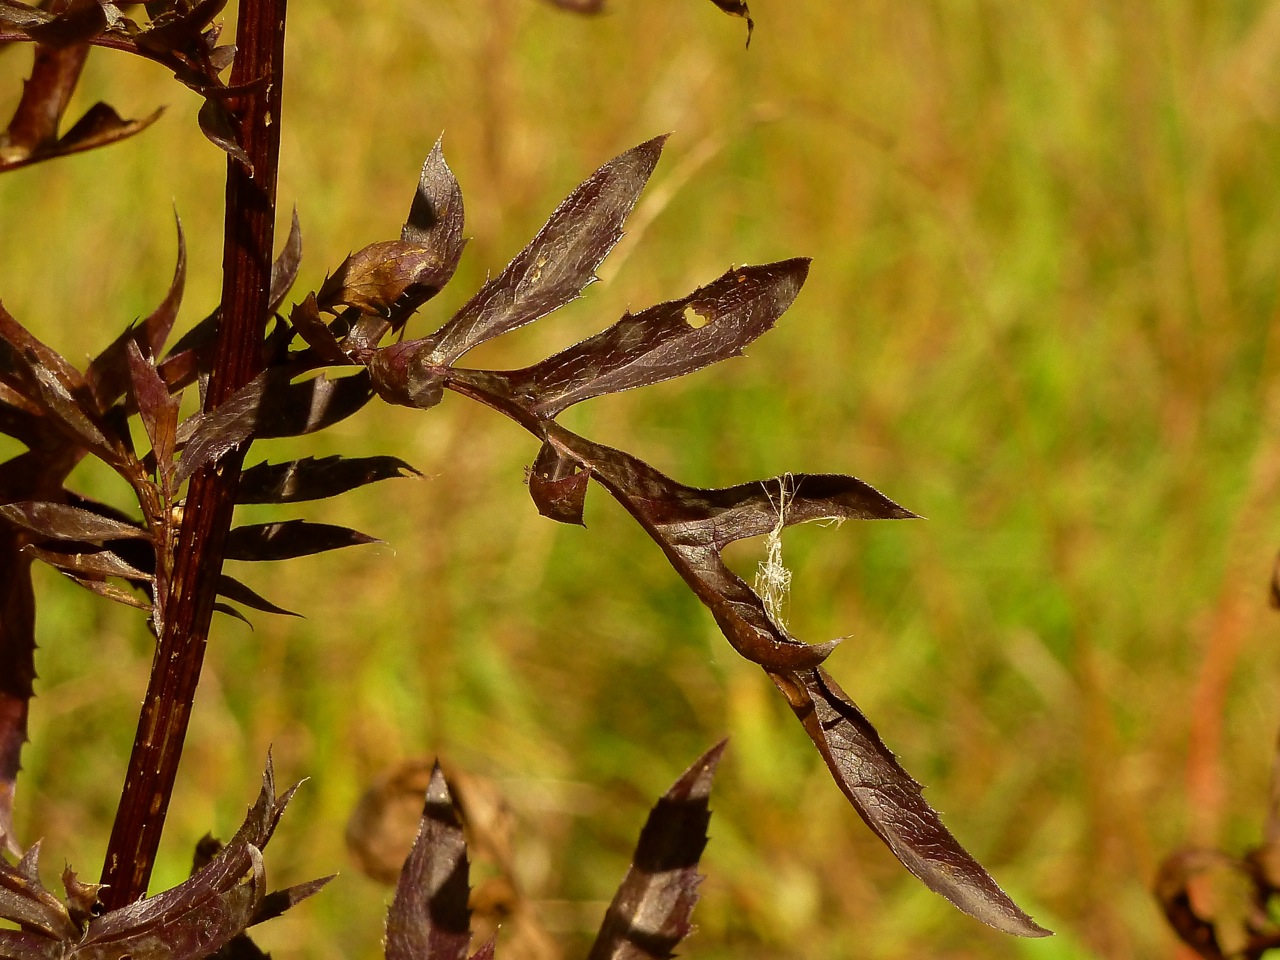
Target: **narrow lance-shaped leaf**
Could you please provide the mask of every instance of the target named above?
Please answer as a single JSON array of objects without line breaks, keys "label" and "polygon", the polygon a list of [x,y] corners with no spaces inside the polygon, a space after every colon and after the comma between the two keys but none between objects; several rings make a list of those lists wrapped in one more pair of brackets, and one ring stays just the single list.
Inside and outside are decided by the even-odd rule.
[{"label": "narrow lance-shaped leaf", "polygon": [[416,840],[402,869],[394,898],[388,913],[386,932],[386,960],[464,960],[471,937],[470,924],[468,862],[461,823],[451,795],[440,767],[436,763],[427,791],[425,804]]},{"label": "narrow lance-shaped leaf", "polygon": [[632,863],[608,909],[588,960],[637,960],[641,957],[667,960],[692,928],[690,920],[701,879],[697,867],[707,841],[707,827],[710,821],[709,798],[714,774],[727,741],[722,741],[693,763],[653,808],[642,831]]},{"label": "narrow lance-shaped leaf", "polygon": [[43,160],[83,152],[112,144],[139,134],[157,121],[164,114],[164,107],[158,108],[146,116],[133,119],[124,119],[111,105],[99,101],[89,108],[54,144],[36,152],[32,159]]},{"label": "narrow lance-shaped leaf", "polygon": [[[809,646],[793,639],[769,612],[760,597],[724,564],[719,552],[733,540],[764,534],[779,526],[819,519],[901,519],[915,516],[854,477],[794,475],[717,490],[702,490],[681,485],[629,454],[586,440],[551,422],[546,425],[547,444],[538,457],[544,468],[564,474],[567,460],[577,464],[605,487],[640,523],[686,582],[711,611],[724,635],[741,655],[768,668],[786,670],[815,666],[827,657],[838,641]],[[531,491],[542,510],[543,478],[537,469],[530,476]],[[567,515],[576,508],[562,500],[556,507]],[[780,519],[779,504],[788,504]]]},{"label": "narrow lance-shaped leaf", "polygon": [[114,584],[96,577],[82,576],[63,569],[62,574],[72,582],[103,598],[137,609],[148,611],[152,609],[152,604],[149,598],[142,598]]},{"label": "narrow lance-shaped leaf", "polygon": [[87,551],[82,543],[73,551],[47,549],[32,545],[25,546],[25,551],[33,557],[63,572],[82,578],[118,577],[136,583],[143,583],[153,579],[152,575],[139,569],[115,552],[105,548]]},{"label": "narrow lance-shaped leaf", "polygon": [[727,358],[741,355],[744,347],[769,329],[794,301],[807,275],[809,260],[795,259],[772,264],[736,269],[682,299],[661,304],[627,316],[609,328],[533,366],[497,376],[508,380],[512,394],[529,398],[537,415],[553,418],[570,405],[589,398],[652,384],[687,374]]},{"label": "narrow lance-shaped leaf", "polygon": [[444,159],[441,147],[441,140],[437,140],[423,166],[407,220],[402,229],[401,240],[431,251],[440,265],[439,286],[445,285],[456,269],[465,244],[463,233],[465,218],[463,195],[455,176]]},{"label": "narrow lance-shaped leaf", "polygon": [[476,345],[542,317],[578,297],[585,286],[595,279],[595,270],[622,235],[622,227],[654,169],[666,139],[664,135],[633,148],[601,167],[562,202],[532,241],[494,278],[490,279],[453,318],[429,338],[435,360],[451,363]]},{"label": "narrow lance-shaped leaf", "polygon": [[237,503],[288,503],[332,497],[364,485],[386,479],[421,475],[416,469],[399,458],[388,456],[348,458],[335,455],[318,459],[310,457],[278,464],[260,463],[243,471],[237,490]]},{"label": "narrow lance-shaped leaf", "polygon": [[1009,898],[977,861],[955,839],[923,796],[921,786],[904,770],[859,709],[824,670],[819,668],[787,674],[770,673],[820,752],[837,783],[864,820],[908,870],[963,911],[998,930],[1019,936],[1036,937],[1050,935]]},{"label": "narrow lance-shaped leaf", "polygon": [[336,379],[319,376],[296,383],[289,382],[289,370],[274,369],[260,374],[215,410],[193,416],[179,427],[178,440],[186,444],[177,474],[178,483],[206,464],[214,462],[230,450],[250,439],[301,435],[322,429],[351,415],[364,406],[373,395],[367,371]]},{"label": "narrow lance-shaped leaf", "polygon": [[227,575],[223,574],[218,577],[217,594],[227,599],[264,612],[291,617],[300,617],[301,615],[272,603],[241,582]]},{"label": "narrow lance-shaped leaf", "polygon": [[128,328],[91,362],[85,376],[87,383],[100,409],[105,409],[126,391],[131,378],[127,354],[130,344],[138,344],[146,347],[146,353],[154,358],[159,356],[172,329],[184,294],[187,264],[185,237],[180,220],[175,216],[177,227],[177,259],[172,281],[164,299],[148,317],[135,327]]},{"label": "narrow lance-shaped leaf", "polygon": [[225,553],[226,559],[253,561],[262,561],[288,559],[355,545],[382,542],[374,538],[346,527],[300,520],[240,526],[232,529],[228,535]]},{"label": "narrow lance-shaped leaf", "polygon": [[18,526],[49,539],[100,543],[110,540],[149,537],[148,532],[140,527],[98,514],[86,509],[67,504],[47,501],[21,501],[0,505],[0,517]]},{"label": "narrow lance-shaped leaf", "polygon": [[126,350],[133,396],[155,457],[157,473],[167,491],[172,489],[175,467],[174,461],[180,402],[180,395],[172,396],[151,362],[143,357],[135,341],[130,340]]},{"label": "narrow lance-shaped leaf", "polygon": [[299,217],[295,206],[292,213],[290,230],[285,243],[273,264],[271,273],[268,311],[274,313],[280,307],[294,283],[300,266],[303,250]]}]

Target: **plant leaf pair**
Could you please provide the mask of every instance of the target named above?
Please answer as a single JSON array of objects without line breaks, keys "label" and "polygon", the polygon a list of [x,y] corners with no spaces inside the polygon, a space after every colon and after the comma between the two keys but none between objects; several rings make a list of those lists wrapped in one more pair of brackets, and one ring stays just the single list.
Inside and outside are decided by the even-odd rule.
[{"label": "plant leaf pair", "polygon": [[[693,763],[652,810],[643,829],[631,865],[608,908],[589,960],[666,960],[691,929],[690,918],[698,897],[698,864],[707,841],[708,801],[714,773],[725,746],[724,740]],[[469,866],[461,819],[438,763],[432,773],[417,837],[404,864],[387,917],[386,960],[467,960],[470,943]],[[495,942],[489,939],[469,960],[492,960]]]}]

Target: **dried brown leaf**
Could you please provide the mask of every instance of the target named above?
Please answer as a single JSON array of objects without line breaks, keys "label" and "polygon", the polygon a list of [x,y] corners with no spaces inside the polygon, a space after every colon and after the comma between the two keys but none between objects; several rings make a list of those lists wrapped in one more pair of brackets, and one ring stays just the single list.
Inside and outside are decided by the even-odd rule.
[{"label": "dried brown leaf", "polygon": [[317,298],[321,309],[331,310],[340,305],[352,306],[364,312],[386,316],[396,302],[412,288],[440,289],[453,271],[454,264],[442,262],[439,250],[400,240],[376,242],[349,256],[337,270],[323,284]]}]

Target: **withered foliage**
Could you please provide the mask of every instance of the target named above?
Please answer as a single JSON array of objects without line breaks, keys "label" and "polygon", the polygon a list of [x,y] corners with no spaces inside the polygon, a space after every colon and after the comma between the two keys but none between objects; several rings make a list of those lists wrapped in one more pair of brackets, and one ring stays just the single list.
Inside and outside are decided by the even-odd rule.
[{"label": "withered foliage", "polygon": [[[424,165],[400,240],[374,243],[352,254],[285,317],[278,314],[264,344],[268,368],[216,410],[177,422],[181,390],[206,367],[199,327],[158,360],[177,297],[172,290],[161,309],[81,373],[0,312],[0,383],[8,419],[62,454],[37,490],[2,490],[15,564],[39,559],[106,597],[148,608],[153,626],[163,623],[181,485],[197,470],[258,439],[305,434],[347,418],[373,397],[425,411],[450,389],[515,420],[539,441],[528,482],[536,508],[552,520],[582,525],[587,486],[593,479],[632,515],[710,612],[735,651],[763,668],[786,698],[854,808],[908,869],[969,914],[1003,931],[1029,936],[1044,934],[955,840],[856,705],[820,666],[838,641],[808,645],[794,638],[753,588],[723,563],[722,550],[734,541],[814,520],[903,519],[915,516],[861,480],[848,476],[789,474],[719,489],[699,489],[680,484],[629,453],[593,442],[561,426],[555,418],[574,403],[683,376],[737,355],[774,325],[800,292],[809,268],[803,258],[732,269],[686,296],[623,316],[600,332],[523,370],[487,370],[457,365],[472,348],[557,310],[580,295],[613,245],[658,161],[665,138],[656,138],[627,151],[592,174],[559,205],[534,239],[432,334],[400,340],[408,318],[450,281],[462,253],[464,203],[438,143]],[[334,495],[361,484],[408,474],[413,468],[392,457],[354,460],[334,457],[252,466],[245,473],[241,502],[288,502]],[[225,557],[261,561],[283,559],[372,541],[357,531],[294,519],[232,528]],[[86,453],[99,457],[134,486],[143,515],[128,518],[63,488],[67,468]],[[269,612],[286,612],[226,575],[219,584],[223,598]],[[138,415],[152,448],[142,455],[133,449],[126,422]],[[9,662],[29,665],[32,639],[27,635]],[[295,271],[297,255],[286,251],[279,268],[282,276]],[[181,258],[174,285],[180,294]]]},{"label": "withered foliage", "polygon": [[43,886],[39,873],[40,844],[33,845],[13,867],[0,856],[0,919],[15,925],[17,929],[0,929],[0,959],[15,960],[195,960],[217,953],[254,925],[275,916],[321,889],[332,877],[268,892],[262,853],[297,786],[277,797],[272,766],[268,759],[260,794],[233,839],[207,858],[189,880],[165,892],[117,910],[105,912],[99,897],[100,885],[81,882],[69,867],[63,870],[64,901]]},{"label": "withered foliage", "polygon": [[1273,755],[1269,809],[1264,822],[1262,843],[1237,857],[1216,849],[1187,848],[1176,851],[1163,860],[1154,882],[1154,894],[1171,928],[1183,942],[1205,960],[1257,960],[1270,950],[1280,949],[1280,925],[1275,908],[1280,907],[1280,737]]},{"label": "withered foliage", "polygon": [[[964,911],[999,930],[1027,937],[1046,934],[956,841],[865,716],[822,666],[838,640],[807,645],[790,634],[772,596],[763,597],[724,563],[727,545],[805,522],[911,518],[915,515],[854,476],[789,473],[714,490],[683,485],[632,455],[565,429],[556,418],[575,403],[684,376],[741,354],[793,304],[809,273],[806,258],[733,268],[683,296],[620,317],[591,336],[523,369],[493,370],[459,365],[473,348],[547,316],[581,295],[616,242],[662,154],[665,137],[656,137],[604,164],[569,194],[526,247],[431,334],[408,338],[406,324],[452,280],[465,247],[463,193],[438,142],[425,160],[401,235],[353,251],[321,284],[283,311],[303,254],[297,217],[271,273],[259,367],[247,368],[230,397],[183,419],[183,397],[191,388],[220,399],[216,347],[224,331],[223,304],[170,345],[185,283],[186,249],[180,226],[174,279],[157,309],[119,335],[81,371],[0,307],[0,429],[25,449],[0,465],[0,836],[18,864],[0,869],[0,916],[19,928],[0,931],[0,958],[259,956],[243,930],[314,891],[321,882],[266,895],[260,854],[290,794],[276,799],[269,767],[260,798],[237,837],[178,888],[101,915],[95,889],[67,876],[65,904],[40,885],[37,845],[24,854],[13,829],[13,801],[36,669],[32,564],[42,563],[107,599],[141,609],[156,636],[187,619],[169,615],[198,592],[179,571],[177,549],[188,495],[214,473],[237,480],[236,503],[285,504],[328,497],[417,471],[396,456],[304,458],[239,468],[254,441],[308,434],[341,422],[374,399],[428,411],[450,390],[512,419],[534,437],[528,483],[535,508],[550,520],[581,526],[592,480],[630,513],[709,612],[734,650],[763,669],[785,698],[854,809],[908,870]],[[228,156],[235,179],[258,175],[248,157],[266,157],[243,123],[265,78],[234,86],[220,79],[237,50],[220,42],[222,0],[166,0],[118,5],[110,0],[60,0],[38,5],[0,0],[0,44],[26,42],[34,48],[33,72],[12,120],[0,139],[0,171],[124,139],[155,120],[127,121],[101,103],[63,133],[62,121],[90,45],[121,50],[160,63],[204,99],[198,125]],[[666,957],[688,930],[718,746],[696,763],[654,810],[591,957]],[[465,846],[447,787],[439,775],[432,777],[418,840],[405,866],[388,920],[387,957],[466,958],[471,938]],[[205,606],[244,619],[241,608],[295,616],[220,568],[223,559],[266,563],[375,541],[351,528],[284,518],[232,527],[213,558]],[[68,477],[85,457],[96,458],[121,477],[136,495],[137,511],[122,511],[67,487]],[[601,11],[601,0],[549,0],[581,14]],[[754,23],[743,0],[712,0],[725,12]],[[266,254],[250,286],[266,290]],[[493,956],[492,940],[471,957]],[[231,488],[219,495],[230,517]]]}]

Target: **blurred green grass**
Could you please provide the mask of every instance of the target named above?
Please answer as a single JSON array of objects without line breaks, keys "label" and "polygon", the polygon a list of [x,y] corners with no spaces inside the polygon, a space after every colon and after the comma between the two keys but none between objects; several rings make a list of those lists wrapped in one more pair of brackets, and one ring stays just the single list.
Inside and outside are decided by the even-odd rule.
[{"label": "blurred green grass", "polygon": [[[1146,890],[1161,855],[1188,841],[1240,847],[1257,839],[1279,706],[1276,615],[1266,609],[1265,585],[1280,536],[1276,315],[1280,222],[1273,210],[1280,151],[1280,2],[1015,4],[1006,0],[836,4],[755,1],[755,40],[705,3],[615,1],[609,16],[576,20],[530,0],[353,6],[321,0],[292,7],[280,198],[298,203],[307,251],[297,293],[314,288],[348,251],[397,234],[423,158],[438,135],[466,194],[471,243],[456,281],[413,328],[424,333],[527,240],[556,202],[599,163],[651,135],[675,131],[631,232],[583,301],[491,347],[476,361],[520,365],[610,323],[622,310],[681,295],[733,264],[812,255],[811,279],[785,320],[740,362],[572,411],[572,426],[692,483],[724,484],[789,470],[853,472],[930,520],[794,530],[786,538],[796,634],[810,641],[851,634],[831,665],[969,847],[1058,938],[1025,944],[985,931],[906,876],[845,805],[792,716],[760,673],[737,659],[646,537],[597,490],[583,532],[539,519],[520,483],[535,448],[519,430],[453,397],[431,413],[370,409],[324,436],[256,453],[400,453],[430,476],[367,489],[296,513],[356,525],[390,544],[243,572],[250,584],[309,619],[218,623],[155,884],[179,881],[204,830],[230,833],[251,797],[269,743],[282,779],[309,776],[267,857],[280,883],[343,869],[333,889],[261,932],[278,957],[375,957],[387,893],[348,866],[341,831],[355,799],[380,768],[411,755],[440,753],[503,787],[519,812],[521,877],[567,954],[584,949],[650,803],[692,758],[725,733],[733,737],[717,786],[698,936],[681,952],[704,958],[1124,958],[1168,955],[1174,947]],[[0,294],[9,310],[77,363],[160,300],[173,267],[172,207],[183,217],[192,262],[184,319],[202,317],[219,289],[222,157],[195,132],[196,102],[155,67],[101,52],[91,57],[79,103],[105,98],[133,117],[170,104],[158,126],[121,146],[0,177]],[[101,860],[151,654],[140,620],[41,575],[39,687],[20,795],[23,833],[91,875]],[[0,59],[0,88],[15,98],[27,54],[10,48]],[[106,497],[123,493],[88,469],[82,482]]]}]

